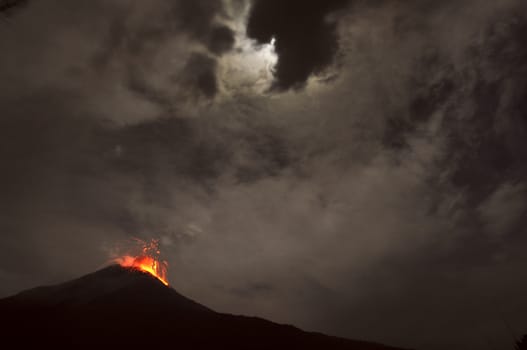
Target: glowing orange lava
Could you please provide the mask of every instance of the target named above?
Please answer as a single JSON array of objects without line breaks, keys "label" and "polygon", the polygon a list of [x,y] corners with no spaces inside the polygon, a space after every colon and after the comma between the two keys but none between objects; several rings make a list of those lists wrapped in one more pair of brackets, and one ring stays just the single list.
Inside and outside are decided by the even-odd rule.
[{"label": "glowing orange lava", "polygon": [[126,255],[115,259],[114,261],[123,267],[132,268],[148,273],[155,277],[167,286],[169,285],[167,277],[167,269],[168,265],[167,262],[159,259],[160,252],[158,246],[158,240],[153,240],[149,243],[139,240],[135,240],[142,244],[142,254],[138,256],[134,256]]}]

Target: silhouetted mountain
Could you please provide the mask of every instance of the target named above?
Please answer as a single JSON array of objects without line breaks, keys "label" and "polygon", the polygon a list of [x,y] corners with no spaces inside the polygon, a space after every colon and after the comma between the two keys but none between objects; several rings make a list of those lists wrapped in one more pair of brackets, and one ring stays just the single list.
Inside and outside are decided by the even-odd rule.
[{"label": "silhouetted mountain", "polygon": [[180,349],[304,349],[397,350],[383,345],[344,339],[306,332],[292,326],[278,324],[258,318],[218,313],[185,297],[148,274],[139,271],[118,266],[113,266],[60,285],[32,289],[0,301],[0,317],[2,321],[0,332],[2,344],[17,344],[17,349],[36,345],[40,348],[65,348],[94,347],[103,348],[114,347],[169,346]]},{"label": "silhouetted mountain", "polygon": [[524,335],[521,340],[518,341],[516,345],[516,350],[527,350],[527,335]]}]

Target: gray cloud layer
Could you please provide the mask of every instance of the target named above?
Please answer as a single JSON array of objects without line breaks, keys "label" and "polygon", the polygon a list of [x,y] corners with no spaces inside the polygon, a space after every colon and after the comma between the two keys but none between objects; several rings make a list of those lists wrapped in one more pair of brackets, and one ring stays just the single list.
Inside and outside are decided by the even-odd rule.
[{"label": "gray cloud layer", "polygon": [[[302,47],[277,68],[275,80],[285,88],[301,83],[303,89],[266,95],[243,91],[224,97],[217,79],[218,59],[233,47],[234,35],[227,25],[229,16],[221,1],[104,1],[81,5],[62,0],[32,3],[0,26],[0,57],[0,152],[2,161],[0,215],[0,295],[4,295],[39,284],[57,282],[91,271],[104,264],[112,247],[132,236],[161,238],[163,250],[171,265],[169,276],[176,289],[218,310],[257,315],[329,333],[422,349],[509,347],[511,339],[503,325],[503,318],[518,332],[527,330],[527,284],[523,282],[525,234],[526,131],[526,57],[527,9],[521,1],[401,1],[349,2],[330,23],[321,25],[339,44],[328,49],[330,60],[312,64],[287,84],[281,69],[295,64],[312,48]],[[332,79],[308,79],[323,68]],[[277,53],[292,49],[277,38]]]}]

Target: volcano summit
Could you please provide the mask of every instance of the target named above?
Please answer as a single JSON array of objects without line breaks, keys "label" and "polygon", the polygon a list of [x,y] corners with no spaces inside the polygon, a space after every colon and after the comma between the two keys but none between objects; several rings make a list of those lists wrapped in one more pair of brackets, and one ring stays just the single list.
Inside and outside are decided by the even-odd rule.
[{"label": "volcano summit", "polygon": [[64,348],[123,346],[134,348],[145,346],[172,346],[185,349],[345,349],[356,350],[382,350],[397,349],[377,344],[332,337],[303,331],[290,325],[282,325],[257,318],[218,313],[185,297],[150,274],[139,270],[115,265],[62,284],[31,289],[10,297],[0,300],[0,314],[3,322],[1,330],[3,340],[23,348],[30,346],[48,346]]}]

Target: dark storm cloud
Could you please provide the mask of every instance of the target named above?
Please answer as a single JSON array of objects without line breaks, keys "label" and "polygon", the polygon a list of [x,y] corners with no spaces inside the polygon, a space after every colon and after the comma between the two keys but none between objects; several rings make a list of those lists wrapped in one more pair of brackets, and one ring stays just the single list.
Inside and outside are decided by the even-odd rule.
[{"label": "dark storm cloud", "polygon": [[[524,16],[513,15],[500,18],[486,31],[485,39],[482,44],[474,48],[473,53],[479,64],[473,64],[476,70],[473,74],[471,88],[467,97],[473,101],[474,107],[470,114],[464,116],[463,121],[459,122],[459,116],[451,116],[452,123],[461,123],[463,133],[453,132],[452,148],[459,147],[467,151],[459,155],[459,167],[454,175],[454,181],[461,186],[468,185],[480,194],[487,195],[498,185],[508,180],[515,181],[522,179],[527,175],[526,163],[527,159],[524,142],[527,136],[526,102],[527,88],[525,78],[527,71],[527,51],[522,41],[527,32],[527,20]],[[475,137],[479,138],[477,142],[473,141]],[[484,177],[476,176],[485,173]],[[469,72],[463,72],[466,76]]]},{"label": "dark storm cloud", "polygon": [[0,3],[0,14],[7,15],[7,16],[11,15],[14,11],[25,5],[26,5],[28,0],[1,0]]},{"label": "dark storm cloud", "polygon": [[[173,83],[174,78],[183,74],[189,76],[194,74],[198,76],[191,79],[182,79],[187,89],[195,88],[196,93],[210,99],[214,97],[217,91],[215,55],[220,56],[231,49],[234,44],[234,32],[218,20],[225,16],[222,2],[218,0],[208,1],[156,1],[140,6],[124,6],[116,10],[109,27],[104,44],[93,58],[94,67],[98,72],[116,68],[111,66],[117,62],[123,63],[127,66],[129,86],[136,92],[144,94],[144,97],[154,103],[159,103],[164,108],[171,104],[166,100],[174,100],[174,90],[178,88]],[[164,47],[172,45],[180,40],[182,36],[190,40],[174,55],[189,54],[187,65],[181,69],[176,69],[172,72],[165,72],[168,76],[167,82],[161,86],[157,86],[150,82],[151,70],[158,70],[153,59]],[[205,54],[194,52],[197,45],[202,45],[209,51],[211,56],[207,58]]]},{"label": "dark storm cloud", "polygon": [[[133,6],[123,6],[115,16],[107,43],[101,54],[120,48],[127,51],[131,54],[139,54],[145,50],[155,50],[155,46],[170,39],[175,39],[179,35],[184,34],[204,45],[213,53],[220,54],[230,49],[234,42],[233,32],[230,28],[218,22],[218,18],[225,16],[221,0],[177,1],[162,1],[156,0],[147,5],[139,6],[144,13],[144,17],[130,18],[135,15]],[[147,15],[154,16],[155,20]]]},{"label": "dark storm cloud", "polygon": [[171,14],[181,22],[181,27],[192,35],[202,40],[206,40],[210,34],[216,15],[223,13],[223,4],[221,0],[200,0],[196,1],[176,1],[171,8]]},{"label": "dark storm cloud", "polygon": [[249,16],[247,27],[248,36],[255,39],[261,44],[270,42],[273,37],[276,41],[275,48],[278,58],[278,62],[275,68],[275,80],[274,87],[280,90],[302,87],[312,74],[320,73],[331,64],[338,49],[337,27],[335,22],[328,18],[330,14],[345,7],[349,0],[311,1],[296,0],[292,1],[268,0],[255,0]]},{"label": "dark storm cloud", "polygon": [[[523,290],[527,287],[517,279],[524,267],[517,247],[525,245],[525,218],[526,204],[524,198],[526,171],[525,144],[527,125],[525,118],[525,96],[526,50],[521,43],[527,21],[525,7],[517,2],[512,10],[506,6],[489,19],[470,37],[460,55],[457,39],[454,35],[441,45],[433,43],[432,37],[436,37],[430,17],[425,20],[425,26],[414,25],[407,17],[404,31],[398,24],[397,35],[414,37],[416,44],[422,34],[428,38],[412,59],[413,68],[409,75],[408,88],[411,92],[400,110],[394,109],[386,114],[386,127],[383,139],[384,147],[399,154],[410,152],[417,146],[411,142],[413,137],[431,132],[422,126],[432,125],[444,139],[442,156],[438,160],[439,169],[448,169],[443,175],[429,174],[429,188],[440,188],[439,198],[456,191],[458,199],[448,206],[454,215],[451,220],[457,224],[449,232],[455,230],[464,236],[459,245],[449,246],[435,243],[432,250],[426,250],[427,257],[418,254],[401,260],[402,270],[383,275],[396,265],[382,264],[382,280],[374,281],[380,286],[368,288],[388,294],[382,297],[375,294],[364,296],[365,303],[390,310],[396,304],[402,308],[385,312],[392,315],[407,313],[411,328],[422,334],[429,331],[428,327],[420,328],[419,324],[431,311],[439,319],[457,321],[464,330],[455,336],[459,338],[450,344],[445,339],[444,348],[452,348],[463,342],[484,344],[488,341],[512,346],[510,336],[496,330],[504,316],[518,332],[524,332],[525,321],[521,315],[526,306],[513,296],[513,290]],[[415,298],[427,301],[420,310],[425,310],[439,298],[443,299],[438,309],[419,312],[419,308],[409,307]],[[423,348],[441,348],[437,339],[416,345]],[[400,276],[396,288],[407,285],[400,290],[391,290],[391,273]],[[447,305],[462,304],[461,300],[471,300],[461,313]],[[442,288],[454,291],[439,295],[432,290]],[[387,298],[398,301],[381,305],[376,302]],[[365,324],[382,322],[373,315]],[[444,206],[431,207],[431,213],[444,210]],[[426,266],[427,271],[419,271],[415,266]],[[337,324],[346,324],[350,319],[340,319]],[[480,323],[469,326],[473,319],[480,319]],[[414,19],[414,23],[421,23],[423,18]],[[399,335],[402,329],[393,329]],[[368,332],[364,327],[359,333]],[[461,10],[454,5],[453,10]],[[355,313],[364,313],[359,309]]]},{"label": "dark storm cloud", "polygon": [[527,51],[521,41],[526,32],[527,21],[524,16],[509,13],[497,17],[483,32],[480,40],[472,43],[466,52],[464,58],[469,65],[458,66],[440,51],[434,50],[424,54],[415,65],[414,77],[410,82],[414,93],[405,110],[389,118],[384,139],[386,146],[392,148],[403,147],[408,134],[415,133],[419,126],[427,122],[438,113],[445,113],[443,126],[448,134],[449,159],[445,159],[445,164],[456,164],[451,179],[456,186],[462,187],[469,191],[472,204],[479,202],[506,181],[517,181],[527,175],[525,166],[527,159],[527,153],[522,145],[527,135],[526,106],[527,87],[524,78],[527,71]]},{"label": "dark storm cloud", "polygon": [[235,40],[234,35],[231,29],[225,26],[215,26],[209,34],[207,47],[208,47],[210,51],[218,55],[228,51],[233,47]]},{"label": "dark storm cloud", "polygon": [[180,1],[173,11],[181,21],[184,30],[189,30],[192,35],[202,42],[213,53],[219,55],[231,49],[234,44],[234,32],[227,26],[215,22],[216,16],[221,15],[225,16],[225,14],[222,1],[216,0],[212,1],[204,0],[198,1]]},{"label": "dark storm cloud", "polygon": [[209,98],[214,96],[218,90],[218,83],[216,77],[216,62],[210,57],[200,54],[193,54],[189,59],[185,67],[185,76],[183,79],[184,83],[189,84],[192,86],[196,86],[202,94]]},{"label": "dark storm cloud", "polygon": [[[282,157],[289,152],[281,135],[277,132],[270,136],[266,136],[270,131],[264,126],[253,130],[237,129],[210,130],[207,125],[211,121],[182,118],[162,118],[154,121],[117,130],[109,133],[113,142],[120,146],[119,156],[113,161],[116,168],[123,172],[133,174],[151,183],[148,188],[161,195],[164,191],[164,181],[155,181],[157,176],[172,178],[183,178],[187,181],[203,185],[208,188],[208,184],[213,185],[224,173],[231,172],[236,181],[253,181],[278,174],[282,170],[290,165],[292,161],[277,162],[275,159]],[[273,144],[274,148],[262,149],[267,142]],[[241,140],[238,133],[243,133],[246,138]],[[241,159],[240,154],[246,155],[247,159]],[[251,171],[252,178],[246,174]]]}]

